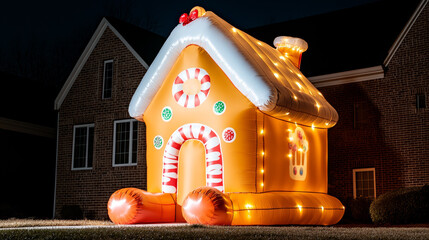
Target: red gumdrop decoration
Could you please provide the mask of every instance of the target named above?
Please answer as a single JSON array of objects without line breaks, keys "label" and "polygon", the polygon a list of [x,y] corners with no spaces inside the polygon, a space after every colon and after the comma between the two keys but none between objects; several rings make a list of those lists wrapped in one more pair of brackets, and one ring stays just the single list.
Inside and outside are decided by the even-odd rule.
[{"label": "red gumdrop decoration", "polygon": [[185,25],[190,20],[188,20],[189,18],[187,13],[185,13],[181,15],[179,19],[179,23],[181,23]]},{"label": "red gumdrop decoration", "polygon": [[198,11],[199,10],[195,9],[190,13],[189,17],[191,20],[192,21],[198,18]]}]

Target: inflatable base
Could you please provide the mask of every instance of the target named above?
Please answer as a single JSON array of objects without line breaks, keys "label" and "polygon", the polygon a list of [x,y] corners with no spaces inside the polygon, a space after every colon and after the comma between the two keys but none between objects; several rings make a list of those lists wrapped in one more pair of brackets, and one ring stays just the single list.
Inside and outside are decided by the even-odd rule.
[{"label": "inflatable base", "polygon": [[[189,193],[183,202],[183,207],[177,204],[175,194],[163,193],[150,193],[134,188],[127,188],[119,190],[112,195],[108,204],[108,214],[113,223],[121,224],[156,223],[169,222],[181,222],[183,218],[190,224],[223,225],[330,225],[335,224],[343,217],[345,209],[339,200],[326,194],[318,193],[292,192],[235,193],[223,193],[212,187],[200,187]],[[175,216],[182,211],[183,216]]]}]

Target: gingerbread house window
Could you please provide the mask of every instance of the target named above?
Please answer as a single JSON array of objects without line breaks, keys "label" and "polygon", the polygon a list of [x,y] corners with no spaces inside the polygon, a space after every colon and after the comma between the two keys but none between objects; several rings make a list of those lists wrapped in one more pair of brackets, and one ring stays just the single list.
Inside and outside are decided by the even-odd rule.
[{"label": "gingerbread house window", "polygon": [[362,169],[353,169],[353,188],[354,198],[368,198],[375,199],[376,195],[375,168],[366,168]]}]

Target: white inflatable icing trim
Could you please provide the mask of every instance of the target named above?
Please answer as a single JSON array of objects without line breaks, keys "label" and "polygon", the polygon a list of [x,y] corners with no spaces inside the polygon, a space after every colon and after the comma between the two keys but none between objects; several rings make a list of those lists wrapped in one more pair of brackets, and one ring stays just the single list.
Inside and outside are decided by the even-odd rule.
[{"label": "white inflatable icing trim", "polygon": [[207,11],[205,15],[184,26],[178,24],[167,39],[157,56],[143,78],[134,95],[129,106],[129,112],[132,117],[141,120],[145,111],[164,81],[183,49],[190,45],[197,45],[203,48],[223,71],[239,91],[260,110],[272,116],[288,121],[297,122],[305,125],[326,128],[333,127],[338,119],[338,115],[320,93],[302,74],[289,59],[284,58],[280,52],[268,45],[235,28],[211,12]]}]

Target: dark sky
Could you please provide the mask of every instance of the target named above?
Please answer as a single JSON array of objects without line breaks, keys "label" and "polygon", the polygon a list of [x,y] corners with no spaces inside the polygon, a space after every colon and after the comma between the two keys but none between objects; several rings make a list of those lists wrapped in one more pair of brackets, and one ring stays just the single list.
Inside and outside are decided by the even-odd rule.
[{"label": "dark sky", "polygon": [[[207,10],[212,11],[238,28],[243,29],[310,16],[369,3],[378,0],[297,0],[293,1],[287,0],[280,1],[264,0],[259,1],[229,0],[192,0],[175,1],[101,0],[43,0],[39,1],[27,0],[16,0],[1,3],[0,12],[0,27],[2,31],[0,42],[0,71],[20,72],[24,76],[26,71],[33,72],[35,67],[31,69],[13,69],[20,68],[31,59],[41,65],[47,59],[55,59],[51,54],[58,54],[57,58],[63,58],[70,57],[69,61],[75,61],[76,54],[68,54],[79,51],[92,34],[102,17],[110,15],[135,24],[164,36],[167,36],[178,23],[178,19],[181,14],[188,11],[193,7],[198,5],[203,7]],[[54,74],[64,75],[68,68],[61,73]],[[71,65],[64,61],[63,65]]]}]

